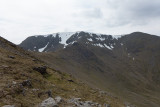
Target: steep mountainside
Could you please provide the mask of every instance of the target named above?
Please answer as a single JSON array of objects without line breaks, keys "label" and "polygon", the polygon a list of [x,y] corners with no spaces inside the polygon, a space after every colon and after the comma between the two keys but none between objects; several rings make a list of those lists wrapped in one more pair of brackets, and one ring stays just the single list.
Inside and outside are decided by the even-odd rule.
[{"label": "steep mountainside", "polygon": [[[107,91],[111,92],[132,103],[137,105],[139,107],[159,107],[160,105],[160,45],[160,37],[144,33],[139,32],[135,32],[127,35],[119,36],[113,36],[109,35],[97,34],[85,32],[76,32],[71,35],[68,39],[66,39],[65,45],[57,50],[50,52],[46,49],[42,52],[48,52],[48,53],[34,53],[35,55],[54,68],[61,71],[69,73],[85,82],[93,87],[100,88]],[[29,42],[27,39],[19,45],[28,50],[33,50],[30,48],[26,48],[23,46],[24,42]],[[43,46],[41,48],[45,47],[47,43]],[[61,43],[58,44],[62,45]]]},{"label": "steep mountainside", "polygon": [[9,107],[54,107],[78,106],[81,107],[91,106],[99,107],[100,105],[104,107],[109,106],[109,105],[113,107],[123,107],[126,105],[121,100],[116,97],[115,97],[109,93],[88,87],[88,86],[74,78],[72,76],[49,67],[47,64],[34,57],[29,53],[20,48],[12,43],[0,37],[0,107],[4,106],[5,107],[4,105],[13,105],[11,106],[6,106]]}]

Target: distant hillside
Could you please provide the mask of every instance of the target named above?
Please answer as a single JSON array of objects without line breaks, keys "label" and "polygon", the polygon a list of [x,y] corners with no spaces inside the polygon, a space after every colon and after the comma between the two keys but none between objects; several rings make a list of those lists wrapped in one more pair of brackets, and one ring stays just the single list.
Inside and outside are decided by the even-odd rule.
[{"label": "distant hillside", "polygon": [[[42,59],[45,62],[54,68],[59,70],[65,72],[69,73],[75,77],[80,79],[91,86],[94,87],[111,92],[132,103],[137,105],[139,107],[159,107],[160,105],[160,61],[160,37],[140,32],[136,32],[129,34],[121,36],[113,36],[109,35],[97,34],[85,32],[75,32],[67,39],[65,44],[58,42],[56,42],[60,45],[53,45],[54,41],[52,44],[52,47],[56,47],[59,46],[60,48],[55,49],[51,51],[51,48],[47,48],[46,44],[50,44],[52,42],[48,42],[39,48],[44,48],[43,52],[49,52],[47,53],[34,53],[37,57]],[[26,49],[33,50],[32,48],[26,48],[22,45],[29,40],[25,39],[20,45]],[[56,38],[62,39],[57,34]],[[38,37],[34,37],[36,42]],[[36,45],[32,45],[33,48]]]}]

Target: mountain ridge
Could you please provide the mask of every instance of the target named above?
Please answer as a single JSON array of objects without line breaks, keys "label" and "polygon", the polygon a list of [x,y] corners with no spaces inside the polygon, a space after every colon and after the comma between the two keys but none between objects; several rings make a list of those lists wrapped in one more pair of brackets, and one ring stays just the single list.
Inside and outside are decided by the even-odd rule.
[{"label": "mountain ridge", "polygon": [[[121,37],[123,35],[115,36],[107,35],[103,34],[99,34],[88,32],[78,31],[80,32],[68,32],[56,33],[45,35],[37,35],[29,37],[25,40],[18,46],[20,46],[26,49],[27,50],[43,52],[55,51],[61,49],[66,48],[66,46],[73,44],[73,43],[81,40],[81,37],[84,41],[84,36],[86,36],[87,37],[85,41],[86,41],[86,44],[90,42],[101,41],[105,41],[105,39],[117,39]],[[101,44],[97,42],[98,43],[96,43],[92,45],[103,47],[110,49],[114,48],[108,44]],[[93,41],[92,39],[93,37]],[[35,42],[37,43],[34,43]]]}]

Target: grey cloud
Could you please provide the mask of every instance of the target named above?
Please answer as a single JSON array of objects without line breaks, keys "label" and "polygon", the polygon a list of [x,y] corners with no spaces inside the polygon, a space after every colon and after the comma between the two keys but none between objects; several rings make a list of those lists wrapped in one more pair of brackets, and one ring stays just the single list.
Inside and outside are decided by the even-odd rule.
[{"label": "grey cloud", "polygon": [[57,32],[70,31],[68,32],[77,31],[83,31],[81,30],[87,31],[103,33],[114,34],[124,34],[129,33],[135,31],[141,31],[160,35],[159,34],[160,22],[160,0],[22,0],[16,0],[16,2],[12,0],[0,0],[0,14],[4,14],[0,16],[0,35],[4,35],[8,39],[16,43],[20,43],[22,40],[31,35],[40,34],[45,34]]},{"label": "grey cloud", "polygon": [[108,0],[107,5],[109,7],[113,10],[113,14],[112,12],[110,19],[112,19],[112,20],[108,25],[116,26],[120,26],[128,24],[137,25],[147,24],[150,20],[154,20],[155,18],[159,18],[160,16],[160,1],[158,0],[127,0],[120,0],[122,1],[116,0]]},{"label": "grey cloud", "polygon": [[76,13],[74,13],[74,16],[81,17],[90,18],[94,18],[98,19],[103,17],[103,13],[102,13],[101,9],[97,8],[86,9],[86,8]]},{"label": "grey cloud", "polygon": [[146,19],[149,18],[160,17],[160,7],[159,9],[160,5],[160,1],[158,0],[151,0],[153,1],[147,0],[141,0],[141,2],[136,2],[136,0],[135,0],[135,4],[134,2],[133,6],[129,7],[128,5],[126,8],[123,9],[126,9],[132,13],[132,16],[139,17],[137,18],[141,17]]},{"label": "grey cloud", "polygon": [[101,10],[97,8],[94,9],[85,11],[84,10],[84,14],[83,12],[84,16],[92,18],[101,18],[103,15]]}]

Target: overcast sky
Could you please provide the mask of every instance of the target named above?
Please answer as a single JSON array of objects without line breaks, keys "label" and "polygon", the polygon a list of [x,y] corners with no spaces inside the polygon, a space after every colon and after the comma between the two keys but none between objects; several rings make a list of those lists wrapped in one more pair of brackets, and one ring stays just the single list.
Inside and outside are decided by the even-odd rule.
[{"label": "overcast sky", "polygon": [[111,34],[117,35],[130,33],[135,31],[139,31],[148,33],[158,35],[160,36],[160,0],[0,0],[0,36],[4,37],[14,43],[18,44],[27,37],[29,36],[41,34],[47,34],[59,32],[67,32],[82,31],[86,31],[98,33]]}]

